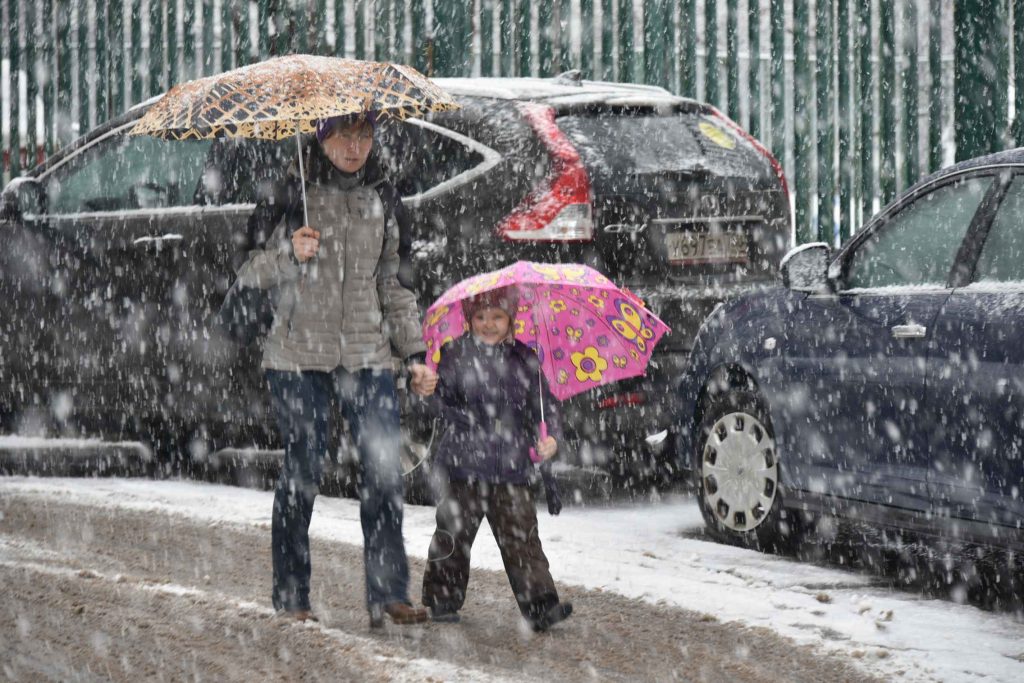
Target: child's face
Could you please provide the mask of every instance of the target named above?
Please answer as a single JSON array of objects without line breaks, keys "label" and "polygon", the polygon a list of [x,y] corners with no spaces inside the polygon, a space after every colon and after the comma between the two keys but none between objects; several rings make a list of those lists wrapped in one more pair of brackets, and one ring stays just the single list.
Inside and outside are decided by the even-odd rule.
[{"label": "child's face", "polygon": [[495,345],[505,340],[508,335],[511,324],[510,318],[504,310],[494,307],[488,307],[475,312],[471,320],[471,326],[472,334],[479,340],[489,345]]}]

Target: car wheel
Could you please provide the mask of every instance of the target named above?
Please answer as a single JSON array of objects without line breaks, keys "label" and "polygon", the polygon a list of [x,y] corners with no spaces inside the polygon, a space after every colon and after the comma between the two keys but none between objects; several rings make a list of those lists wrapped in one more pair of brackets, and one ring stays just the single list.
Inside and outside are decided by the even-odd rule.
[{"label": "car wheel", "polygon": [[771,550],[780,549],[791,535],[789,526],[786,522],[779,485],[779,466],[774,432],[767,411],[756,394],[746,389],[729,389],[724,393],[709,400],[703,415],[695,453],[696,486],[699,505],[707,526],[713,536],[750,547]]}]

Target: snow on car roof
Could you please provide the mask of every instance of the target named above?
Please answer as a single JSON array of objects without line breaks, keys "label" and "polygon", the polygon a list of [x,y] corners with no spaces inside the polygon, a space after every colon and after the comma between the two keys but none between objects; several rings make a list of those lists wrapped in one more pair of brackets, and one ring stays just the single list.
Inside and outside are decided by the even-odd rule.
[{"label": "snow on car roof", "polygon": [[530,78],[504,78],[482,77],[478,78],[436,78],[432,80],[452,95],[514,100],[527,99],[542,99],[552,103],[565,105],[601,102],[619,104],[626,106],[659,106],[676,104],[689,101],[673,94],[661,87],[644,85],[582,80],[577,84],[552,79]]}]

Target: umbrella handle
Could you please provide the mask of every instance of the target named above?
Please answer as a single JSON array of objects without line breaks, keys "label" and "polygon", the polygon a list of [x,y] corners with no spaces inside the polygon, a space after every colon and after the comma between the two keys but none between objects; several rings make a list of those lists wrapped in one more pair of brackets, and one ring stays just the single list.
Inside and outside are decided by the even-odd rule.
[{"label": "umbrella handle", "polygon": [[[546,421],[541,420],[539,427],[539,439],[542,441],[548,437],[548,431]],[[531,447],[529,453],[531,460],[535,463],[540,463],[543,459],[533,446]]]}]

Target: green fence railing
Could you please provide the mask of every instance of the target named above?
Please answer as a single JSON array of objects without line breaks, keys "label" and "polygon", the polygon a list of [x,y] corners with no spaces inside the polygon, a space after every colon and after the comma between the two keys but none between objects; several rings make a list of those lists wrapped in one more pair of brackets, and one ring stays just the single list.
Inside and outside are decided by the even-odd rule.
[{"label": "green fence railing", "polygon": [[[3,174],[6,181],[87,130],[179,82],[285,53],[303,52],[406,62],[433,76],[550,76],[577,67],[589,78],[649,83],[714,104],[771,148],[786,169],[794,199],[797,241],[845,239],[880,205],[922,176],[957,157],[963,158],[1024,142],[1024,123],[1010,117],[1024,108],[1024,0],[730,0],[185,0],[0,0],[2,20]],[[1011,77],[1016,95],[1009,102]]]}]

